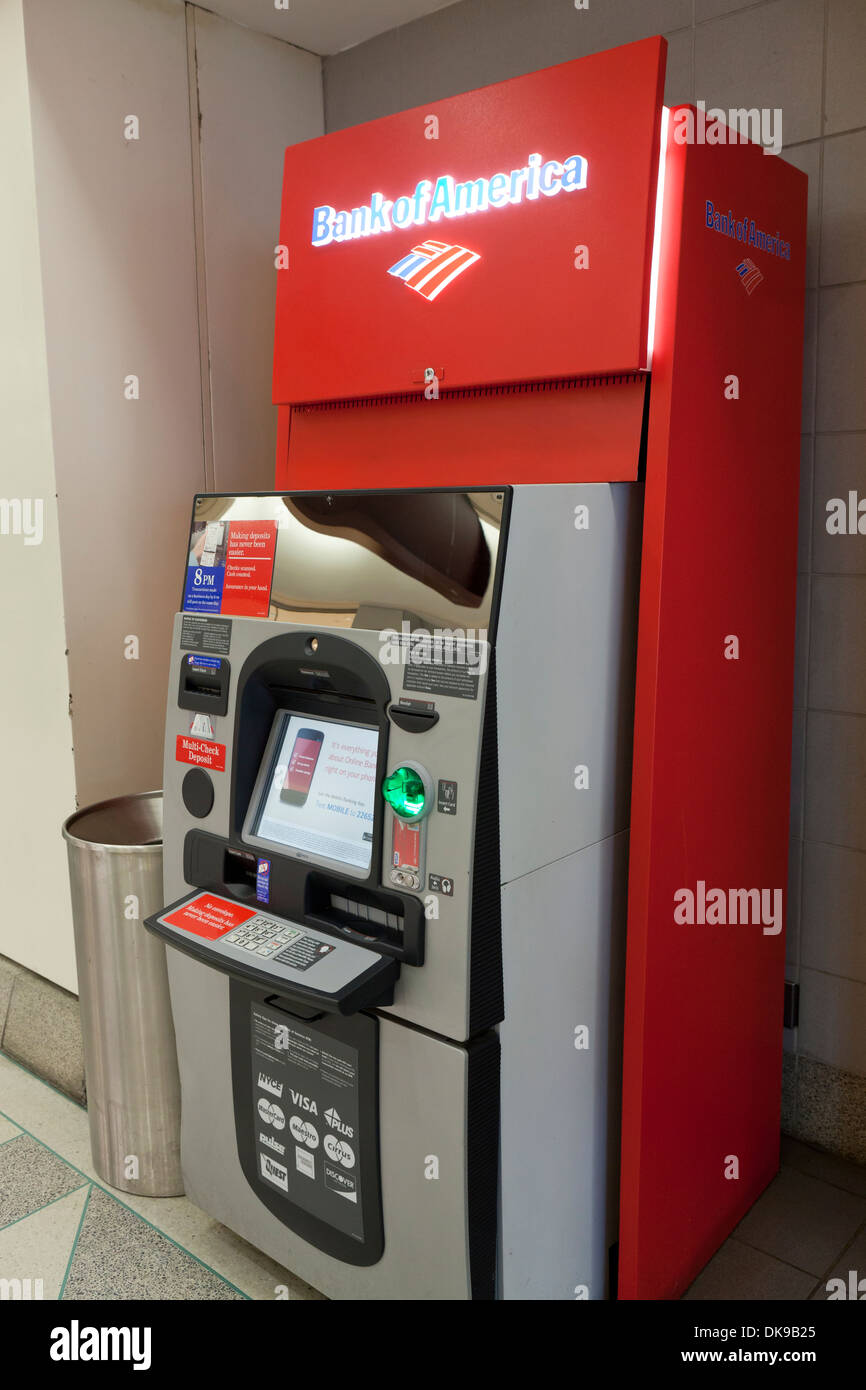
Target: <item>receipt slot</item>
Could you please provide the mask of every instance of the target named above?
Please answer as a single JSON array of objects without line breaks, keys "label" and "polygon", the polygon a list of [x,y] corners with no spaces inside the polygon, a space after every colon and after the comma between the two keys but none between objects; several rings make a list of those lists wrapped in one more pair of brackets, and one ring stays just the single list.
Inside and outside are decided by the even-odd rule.
[{"label": "receipt slot", "polygon": [[[192,534],[217,521],[228,535],[262,535],[266,561],[215,570],[222,597],[218,612],[186,577],[184,609],[175,620],[165,756],[165,910],[147,924],[166,941],[182,1086],[182,1159],[186,1191],[193,1201],[332,1298],[411,1299],[567,1296],[578,1281],[605,1292],[615,1221],[613,1176],[627,819],[627,756],[632,696],[639,488],[621,485],[197,497]],[[582,710],[582,736],[595,750],[593,794],[581,803],[573,784],[575,706]],[[589,505],[597,543],[575,547],[569,517]],[[573,1032],[578,1023],[593,1030],[593,1058],[575,1074]],[[182,674],[203,660],[221,673],[191,687]],[[234,591],[250,604],[251,583],[261,587],[257,616],[238,614]],[[527,571],[525,557],[539,532],[551,538]],[[405,545],[413,515],[426,521]]]}]

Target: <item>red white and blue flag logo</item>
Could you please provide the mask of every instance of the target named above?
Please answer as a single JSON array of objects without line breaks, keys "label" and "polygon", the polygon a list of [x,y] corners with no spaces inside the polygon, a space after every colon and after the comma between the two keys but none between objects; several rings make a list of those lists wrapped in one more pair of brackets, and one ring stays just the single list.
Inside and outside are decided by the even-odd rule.
[{"label": "red white and blue flag logo", "polygon": [[480,255],[461,246],[447,244],[434,240],[429,240],[417,246],[389,269],[388,273],[402,280],[406,286],[430,301],[435,300],[441,292],[474,263],[480,259]]},{"label": "red white and blue flag logo", "polygon": [[764,279],[762,273],[751,259],[746,258],[736,266],[736,271],[747,294],[751,295],[754,290]]}]

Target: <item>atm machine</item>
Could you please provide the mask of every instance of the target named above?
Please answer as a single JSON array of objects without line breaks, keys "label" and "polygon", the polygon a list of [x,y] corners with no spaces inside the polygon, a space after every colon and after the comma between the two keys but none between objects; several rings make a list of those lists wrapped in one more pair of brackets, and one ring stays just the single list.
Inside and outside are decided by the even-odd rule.
[{"label": "atm machine", "polygon": [[682,920],[682,890],[777,888],[786,877],[805,211],[804,177],[750,143],[680,140],[690,111],[662,108],[665,41],[655,38],[292,147],[286,153],[274,381],[280,423],[275,491],[199,495],[193,505],[181,604],[174,626],[165,734],[165,909],[146,924],[166,941],[182,1090],[182,1168],[190,1199],[331,1298],[383,1300],[675,1298],[771,1178],[777,1167],[784,936],[759,921]]}]

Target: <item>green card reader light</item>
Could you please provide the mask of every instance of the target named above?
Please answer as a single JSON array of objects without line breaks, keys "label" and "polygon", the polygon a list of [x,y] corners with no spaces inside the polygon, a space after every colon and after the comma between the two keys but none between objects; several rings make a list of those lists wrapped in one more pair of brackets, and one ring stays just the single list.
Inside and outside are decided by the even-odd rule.
[{"label": "green card reader light", "polygon": [[403,765],[399,767],[383,780],[382,787],[382,795],[397,817],[404,821],[411,822],[420,820],[428,809],[428,792],[423,776],[413,767]]}]

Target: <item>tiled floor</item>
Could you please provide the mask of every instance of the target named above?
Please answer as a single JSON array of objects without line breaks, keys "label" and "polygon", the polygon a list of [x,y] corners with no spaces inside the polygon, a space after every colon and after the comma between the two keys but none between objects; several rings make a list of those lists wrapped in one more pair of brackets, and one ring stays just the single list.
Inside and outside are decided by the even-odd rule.
[{"label": "tiled floor", "polygon": [[[287,1287],[291,1299],[312,1300],[321,1296],[183,1198],[153,1199],[118,1193],[101,1183],[92,1167],[86,1112],[82,1108],[21,1067],[0,1054],[0,1279],[40,1280],[43,1299],[155,1299],[200,1300],[273,1299]],[[854,1270],[866,1278],[866,1169],[784,1138],[781,1172],[684,1296],[700,1300],[802,1300],[827,1297],[826,1282]]]},{"label": "tiled floor", "polygon": [[144,1198],[114,1191],[98,1180],[91,1161],[87,1115],[81,1107],[6,1057],[0,1054],[0,1279],[31,1280],[21,1291],[43,1299],[224,1300],[286,1298],[315,1301],[321,1296],[183,1198]]},{"label": "tiled floor", "polygon": [[695,1300],[793,1300],[828,1299],[827,1280],[840,1277],[847,1283],[850,1270],[858,1271],[858,1279],[866,1278],[866,1167],[852,1164],[783,1136],[781,1171],[688,1290],[684,1298]]}]

